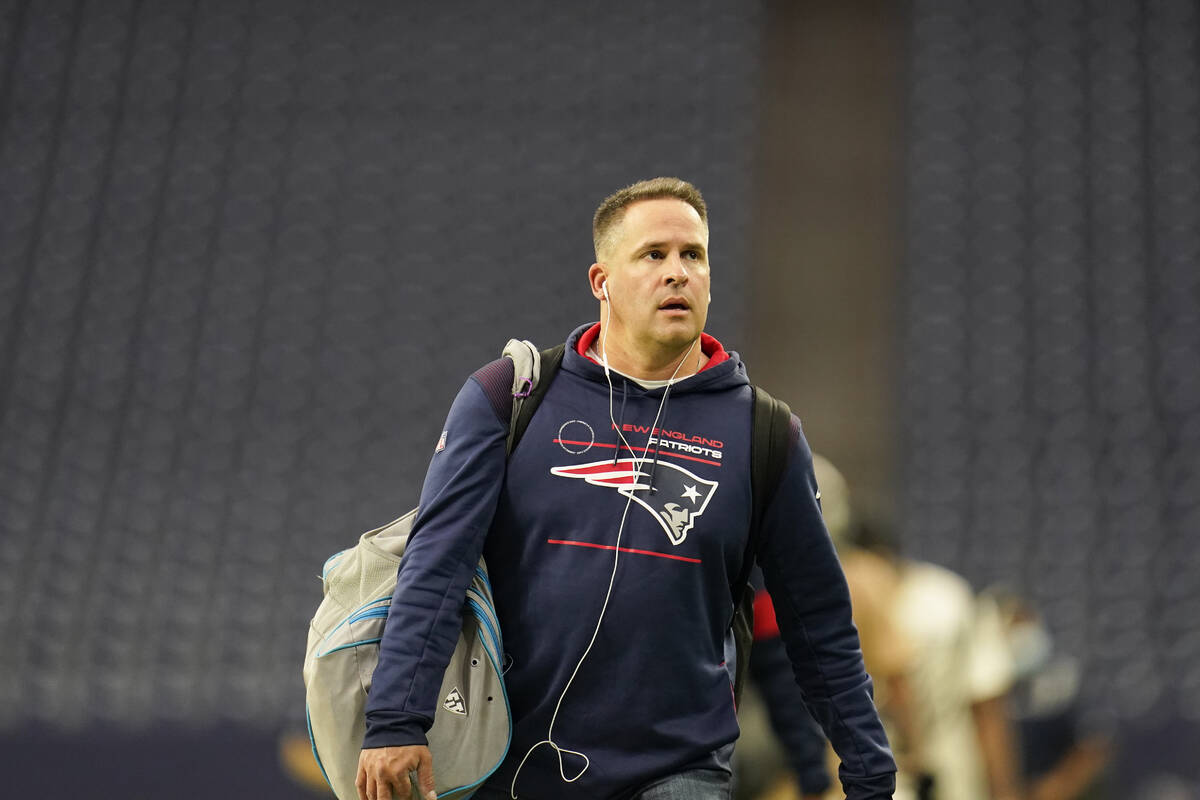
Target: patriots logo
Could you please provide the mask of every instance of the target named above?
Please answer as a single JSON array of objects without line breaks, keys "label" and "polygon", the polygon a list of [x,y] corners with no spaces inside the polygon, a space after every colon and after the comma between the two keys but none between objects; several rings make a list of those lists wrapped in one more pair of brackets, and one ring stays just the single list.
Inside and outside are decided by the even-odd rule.
[{"label": "patriots logo", "polygon": [[654,492],[650,491],[650,465],[633,458],[624,458],[615,462],[608,460],[575,466],[551,468],[551,474],[563,477],[583,479],[589,484],[616,488],[619,493],[634,500],[656,519],[673,545],[681,544],[709,503],[719,484],[699,477],[677,465],[660,461],[654,474]]}]

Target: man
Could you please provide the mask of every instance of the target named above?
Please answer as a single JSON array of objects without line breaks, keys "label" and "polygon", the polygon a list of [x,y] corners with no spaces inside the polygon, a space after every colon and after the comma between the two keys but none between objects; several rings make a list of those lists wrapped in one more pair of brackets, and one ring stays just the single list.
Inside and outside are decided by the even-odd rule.
[{"label": "man", "polygon": [[893,607],[893,619],[902,635],[910,641],[914,655],[910,668],[916,723],[921,739],[925,771],[932,777],[935,800],[1014,800],[1023,797],[1015,739],[1006,705],[1013,678],[1013,665],[998,609],[989,597],[976,595],[965,579],[943,567],[919,561],[900,560],[900,588]]},{"label": "man", "polygon": [[[425,796],[432,797],[434,765],[423,735],[432,721],[442,674],[455,644],[462,598],[481,552],[487,560],[510,667],[505,677],[515,728],[507,759],[479,790],[476,798],[619,798],[704,800],[729,797],[729,756],[739,732],[725,657],[731,581],[739,572],[751,511],[749,435],[752,390],[739,358],[703,332],[710,298],[707,209],[699,192],[684,180],[661,178],[629,186],[603,201],[592,222],[597,261],[588,270],[589,289],[600,304],[601,323],[581,326],[569,337],[563,363],[516,450],[506,459],[507,418],[473,378],[457,395],[428,472],[373,679],[358,785],[365,800],[406,797],[413,771]],[[779,624],[810,707],[841,754],[843,784],[852,800],[891,797],[895,768],[874,707],[851,616],[848,592],[820,514],[808,447],[794,418],[788,465],[764,520],[760,559],[768,586],[779,601]]]},{"label": "man", "polygon": [[[860,525],[857,534],[857,560],[842,554],[857,616],[861,597],[888,584],[886,605],[891,638],[900,638],[907,652],[903,663],[911,733],[892,737],[900,754],[901,767],[897,797],[905,797],[905,785],[920,774],[932,800],[1014,800],[1028,795],[1021,779],[1017,742],[1007,707],[1014,677],[1014,663],[997,603],[990,596],[976,594],[966,579],[942,566],[903,557],[897,550],[894,538],[885,528]],[[865,556],[874,557],[882,567],[866,571]],[[869,665],[868,630],[859,624]],[[895,574],[888,580],[880,579],[884,566]]]}]

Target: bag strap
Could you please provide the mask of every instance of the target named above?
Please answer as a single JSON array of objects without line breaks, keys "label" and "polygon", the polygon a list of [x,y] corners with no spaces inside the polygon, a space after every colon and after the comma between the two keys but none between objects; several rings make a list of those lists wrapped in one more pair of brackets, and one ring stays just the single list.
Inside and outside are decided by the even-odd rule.
[{"label": "bag strap", "polygon": [[473,376],[478,381],[498,415],[509,420],[509,431],[506,443],[506,453],[511,455],[560,367],[565,349],[564,343],[541,351],[533,343],[526,340],[510,339],[505,347],[501,358],[476,371]]},{"label": "bag strap", "polygon": [[539,373],[536,378],[529,381],[530,386],[523,396],[514,391],[514,410],[508,444],[508,452],[511,456],[523,435],[561,365],[565,350],[565,344],[561,343],[555,346],[539,352]]},{"label": "bag strap", "polygon": [[754,386],[754,400],[752,408],[751,479],[753,503],[750,531],[740,573],[730,589],[735,612],[746,591],[762,536],[763,519],[767,506],[777,490],[786,466],[790,442],[791,411],[787,404],[777,399],[758,386]]}]

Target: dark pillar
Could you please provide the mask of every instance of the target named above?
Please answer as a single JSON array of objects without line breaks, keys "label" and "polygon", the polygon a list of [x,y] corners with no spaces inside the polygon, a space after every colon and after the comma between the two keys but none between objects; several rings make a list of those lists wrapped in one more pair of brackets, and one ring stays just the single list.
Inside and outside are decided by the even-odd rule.
[{"label": "dark pillar", "polygon": [[882,0],[769,2],[763,112],[757,164],[756,212],[754,216],[747,357],[754,379],[789,402],[801,418],[811,445],[842,468],[862,505],[871,513],[890,514],[896,500],[896,380],[900,343],[896,341],[894,298],[902,246],[899,203],[906,5]]}]

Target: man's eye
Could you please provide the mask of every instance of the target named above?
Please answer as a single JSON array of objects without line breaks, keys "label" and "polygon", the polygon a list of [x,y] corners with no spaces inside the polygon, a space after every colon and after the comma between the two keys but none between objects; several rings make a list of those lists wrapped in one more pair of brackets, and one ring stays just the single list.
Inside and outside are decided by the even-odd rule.
[{"label": "man's eye", "polygon": [[659,260],[663,258],[662,252],[658,250],[652,250],[647,253],[648,257],[654,260]]},{"label": "man's eye", "polygon": [[700,260],[700,255],[698,251],[693,250],[689,250],[684,253],[686,257],[692,260]]}]

